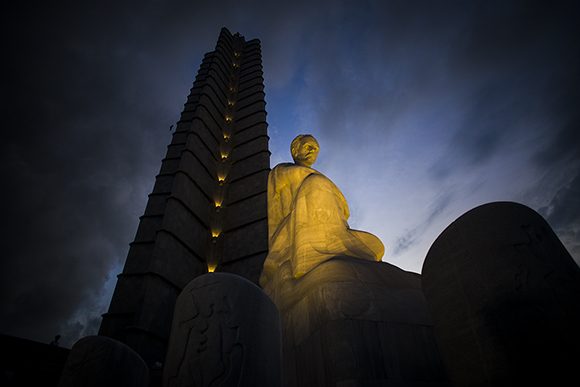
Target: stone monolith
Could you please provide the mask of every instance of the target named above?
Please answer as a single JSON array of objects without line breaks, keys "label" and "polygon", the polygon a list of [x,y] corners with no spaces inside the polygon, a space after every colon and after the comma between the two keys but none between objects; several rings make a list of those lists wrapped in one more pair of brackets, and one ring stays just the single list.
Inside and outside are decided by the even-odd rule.
[{"label": "stone monolith", "polygon": [[452,223],[436,240],[429,251],[422,270],[423,288],[434,319],[436,337],[450,378],[456,386],[498,386],[534,384],[557,385],[575,374],[580,358],[580,270],[546,221],[536,212],[521,204],[506,202],[496,202],[483,205],[471,210]]},{"label": "stone monolith", "polygon": [[184,289],[177,299],[163,377],[165,387],[205,386],[266,386],[277,387],[281,385],[281,348],[280,323],[277,309],[268,297],[259,287],[240,276],[226,273],[209,273],[193,279]]},{"label": "stone monolith", "polygon": [[149,369],[142,358],[128,346],[111,338],[100,336],[87,336],[77,341],[72,348],[67,360],[58,387],[149,387]]}]

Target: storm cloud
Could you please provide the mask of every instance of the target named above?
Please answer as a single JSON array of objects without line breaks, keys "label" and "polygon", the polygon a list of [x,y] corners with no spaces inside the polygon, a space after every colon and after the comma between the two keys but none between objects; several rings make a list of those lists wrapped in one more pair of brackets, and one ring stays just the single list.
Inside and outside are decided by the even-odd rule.
[{"label": "storm cloud", "polygon": [[580,224],[580,131],[579,124],[580,88],[579,7],[576,2],[492,1],[399,1],[243,2],[141,1],[137,2],[28,3],[6,13],[3,25],[7,53],[3,62],[1,167],[3,207],[0,332],[47,342],[59,332],[65,345],[96,331],[125,258],[171,134],[169,128],[177,119],[204,53],[213,49],[221,27],[262,41],[272,164],[289,160],[289,143],[297,133],[312,133],[320,140],[321,152],[317,168],[336,182],[351,204],[351,226],[378,234],[387,246],[385,260],[411,271],[420,271],[428,247],[450,222],[474,206],[497,199],[522,202],[543,214],[578,261]]}]

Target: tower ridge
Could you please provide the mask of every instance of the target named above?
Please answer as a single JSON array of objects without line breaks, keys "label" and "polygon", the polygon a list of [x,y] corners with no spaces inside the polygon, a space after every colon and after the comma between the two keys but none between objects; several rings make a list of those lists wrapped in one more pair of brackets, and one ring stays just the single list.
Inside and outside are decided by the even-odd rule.
[{"label": "tower ridge", "polygon": [[[213,51],[205,54],[189,93],[157,176],[145,210],[130,248],[123,271],[119,276],[108,312],[104,314],[99,333],[124,342],[140,354],[151,368],[163,362],[170,330],[174,304],[179,292],[195,277],[213,271],[236,273],[257,284],[268,248],[267,234],[267,178],[270,167],[260,43],[256,38],[248,41],[239,33],[233,34],[223,26]],[[243,107],[238,104],[239,92],[248,90],[254,91],[243,96]],[[230,212],[228,206],[245,201],[244,205],[236,205]]]}]

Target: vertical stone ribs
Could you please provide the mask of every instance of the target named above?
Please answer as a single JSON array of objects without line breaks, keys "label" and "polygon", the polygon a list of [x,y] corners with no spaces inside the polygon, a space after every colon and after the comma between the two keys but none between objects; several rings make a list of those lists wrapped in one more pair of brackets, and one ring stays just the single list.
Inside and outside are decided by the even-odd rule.
[{"label": "vertical stone ribs", "polygon": [[257,283],[268,250],[267,231],[267,182],[270,153],[268,149],[268,141],[260,44],[258,40],[253,40],[243,44],[241,40],[233,38],[232,43],[234,54],[230,64],[232,70],[227,96],[227,106],[224,118],[226,124],[221,135],[222,139],[220,151],[221,161],[218,168],[218,179],[224,179],[219,187],[216,199],[215,227],[222,232],[218,238],[214,240],[214,258],[217,264],[217,270],[239,274]]},{"label": "vertical stone ribs", "polygon": [[209,271],[219,271],[235,273],[257,283],[267,251],[267,178],[269,171],[269,156],[260,43],[258,39],[247,41],[238,34],[232,35],[223,27],[214,51],[205,55],[164,158],[134,240],[131,244],[123,272],[119,276],[109,311],[103,317],[100,334],[116,338],[130,345],[152,366],[163,362],[176,298],[190,280]]}]

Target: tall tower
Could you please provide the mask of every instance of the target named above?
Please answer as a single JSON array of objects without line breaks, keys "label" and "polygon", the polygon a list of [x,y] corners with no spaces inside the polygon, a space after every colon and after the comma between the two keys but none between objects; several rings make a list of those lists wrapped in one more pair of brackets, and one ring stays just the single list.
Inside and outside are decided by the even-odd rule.
[{"label": "tall tower", "polygon": [[112,337],[126,343],[140,354],[150,366],[163,362],[170,330],[175,300],[187,283],[197,276],[214,270],[235,273],[257,283],[268,248],[267,213],[267,179],[270,167],[260,43],[257,39],[246,41],[243,36],[231,33],[223,27],[214,51],[205,55],[167,151],[134,240],[131,244],[123,272],[119,276],[109,310],[103,317],[99,334]]}]

